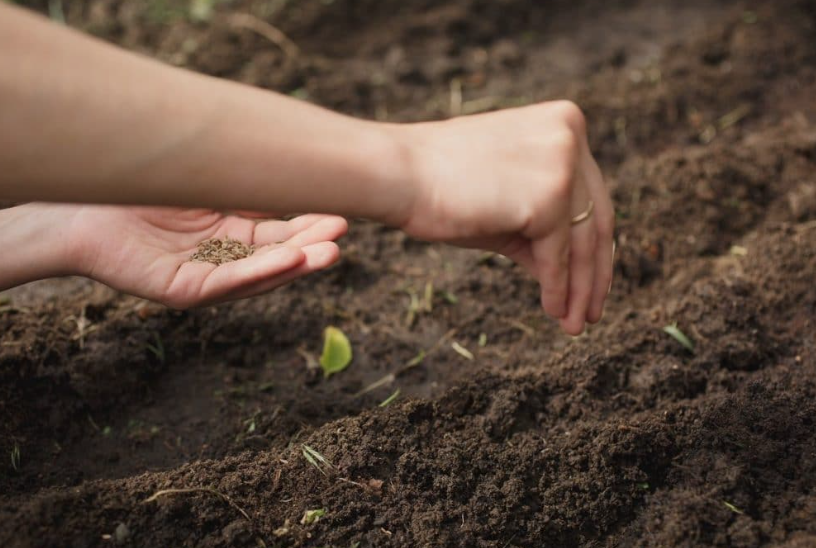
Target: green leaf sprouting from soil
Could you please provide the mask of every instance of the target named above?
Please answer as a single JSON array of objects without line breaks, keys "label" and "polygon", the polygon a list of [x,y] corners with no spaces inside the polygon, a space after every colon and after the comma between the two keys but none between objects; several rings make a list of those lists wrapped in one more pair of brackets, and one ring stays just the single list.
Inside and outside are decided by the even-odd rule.
[{"label": "green leaf sprouting from soil", "polygon": [[347,368],[352,359],[352,349],[349,341],[345,334],[339,329],[332,326],[325,328],[324,337],[324,347],[319,362],[326,378]]},{"label": "green leaf sprouting from soil", "polygon": [[318,521],[321,517],[325,516],[326,512],[325,507],[320,509],[306,510],[302,519],[301,520],[301,524],[306,525],[310,525]]},{"label": "green leaf sprouting from soil", "polygon": [[737,514],[743,515],[744,511],[740,509],[731,503],[727,501],[723,501],[723,504],[731,511]]},{"label": "green leaf sprouting from soil", "polygon": [[695,345],[678,327],[676,322],[663,327],[663,331],[672,337],[688,350],[694,354],[695,349]]}]

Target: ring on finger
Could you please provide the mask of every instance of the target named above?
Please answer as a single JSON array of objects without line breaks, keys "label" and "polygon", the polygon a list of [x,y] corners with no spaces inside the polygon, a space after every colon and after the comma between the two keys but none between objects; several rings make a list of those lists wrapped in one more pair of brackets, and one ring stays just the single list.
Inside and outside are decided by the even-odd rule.
[{"label": "ring on finger", "polygon": [[592,214],[594,207],[594,202],[591,200],[589,200],[587,207],[584,211],[575,216],[571,220],[571,224],[574,225],[578,224],[590,218]]}]

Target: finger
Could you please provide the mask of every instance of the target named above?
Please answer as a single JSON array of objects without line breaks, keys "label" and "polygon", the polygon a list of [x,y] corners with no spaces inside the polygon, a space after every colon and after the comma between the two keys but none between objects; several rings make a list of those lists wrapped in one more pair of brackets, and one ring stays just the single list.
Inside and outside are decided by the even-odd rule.
[{"label": "finger", "polygon": [[541,287],[541,303],[546,313],[555,318],[564,318],[568,312],[567,303],[570,275],[570,240],[569,219],[565,218],[556,229],[545,238],[533,241],[531,245],[532,257],[534,262],[533,269]]},{"label": "finger", "polygon": [[570,259],[569,270],[570,274],[569,285],[568,310],[566,317],[561,320],[562,329],[569,334],[575,336],[580,335],[584,330],[588,307],[592,296],[595,272],[596,229],[593,217],[573,226],[571,230]]},{"label": "finger", "polygon": [[266,252],[256,253],[249,257],[217,266],[207,263],[185,261],[180,267],[170,286],[165,293],[165,302],[174,307],[183,308],[205,304],[217,300],[223,296],[295,268],[305,260],[305,254],[300,248],[283,246]]},{"label": "finger", "polygon": [[307,214],[288,221],[272,220],[259,223],[255,226],[253,241],[254,245],[268,245],[287,241],[300,232],[326,219],[341,219],[343,218],[331,215],[313,214]]},{"label": "finger", "polygon": [[591,299],[587,314],[587,321],[594,323],[599,322],[603,314],[603,307],[612,283],[614,254],[614,209],[607,189],[604,183],[602,174],[596,163],[589,153],[587,145],[585,156],[588,189],[595,206],[594,214],[597,231],[596,257],[595,261],[596,267],[594,285]]},{"label": "finger", "polygon": [[344,235],[348,229],[348,223],[344,218],[332,216],[322,219],[305,229],[295,234],[286,241],[286,245],[298,247],[303,247],[317,243],[327,241],[332,241],[337,239]]},{"label": "finger", "polygon": [[326,268],[336,263],[340,256],[339,247],[333,242],[328,241],[310,245],[302,248],[306,259],[300,264],[292,269],[234,292],[225,296],[220,302],[248,298],[266,293],[291,282],[296,279]]}]

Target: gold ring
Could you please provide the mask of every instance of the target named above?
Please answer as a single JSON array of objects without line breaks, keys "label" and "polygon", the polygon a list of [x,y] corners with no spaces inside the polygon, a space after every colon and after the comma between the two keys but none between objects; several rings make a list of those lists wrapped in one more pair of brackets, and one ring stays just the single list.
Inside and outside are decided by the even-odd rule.
[{"label": "gold ring", "polygon": [[591,215],[593,211],[594,207],[594,202],[591,200],[589,200],[586,210],[571,219],[571,224],[574,225],[582,222],[588,219]]}]

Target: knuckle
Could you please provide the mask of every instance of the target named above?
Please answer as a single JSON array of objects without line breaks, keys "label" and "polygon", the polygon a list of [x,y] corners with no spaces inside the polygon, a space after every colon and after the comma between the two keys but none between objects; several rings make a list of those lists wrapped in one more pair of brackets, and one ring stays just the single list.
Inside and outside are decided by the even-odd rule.
[{"label": "knuckle", "polygon": [[564,172],[554,174],[551,180],[549,189],[552,194],[552,198],[556,200],[568,200],[572,195],[574,184],[574,179],[573,174],[569,171],[565,170]]},{"label": "knuckle", "polygon": [[573,131],[579,134],[584,134],[586,130],[586,119],[584,114],[580,107],[575,103],[569,100],[561,100],[555,102],[553,106],[564,121]]}]

